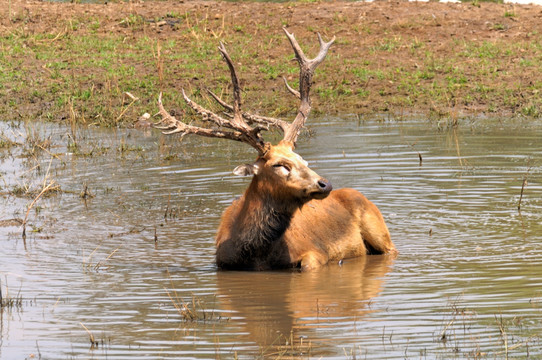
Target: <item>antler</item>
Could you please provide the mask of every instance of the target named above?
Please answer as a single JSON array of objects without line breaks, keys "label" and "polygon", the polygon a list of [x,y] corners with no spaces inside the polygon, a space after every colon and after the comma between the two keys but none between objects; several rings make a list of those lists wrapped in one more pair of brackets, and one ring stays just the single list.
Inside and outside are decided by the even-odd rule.
[{"label": "antler", "polygon": [[300,68],[299,83],[299,91],[292,89],[284,77],[284,80],[287,90],[299,99],[300,103],[297,115],[293,122],[288,126],[284,133],[284,140],[289,141],[295,144],[300,131],[307,119],[311,109],[311,104],[309,95],[315,69],[325,58],[329,49],[335,40],[334,36],[328,43],[324,42],[320,34],[317,34],[320,46],[319,54],[314,59],[308,59],[299,45],[293,34],[288,32],[286,28],[283,29],[289,40],[293,49]]},{"label": "antler", "polygon": [[[297,115],[293,122],[289,123],[279,119],[247,113],[241,110],[241,92],[238,78],[233,63],[222,41],[218,48],[230,71],[233,89],[233,105],[228,104],[210,90],[209,93],[226,111],[230,113],[226,119],[192,101],[182,89],[182,94],[186,104],[198,114],[204,122],[210,122],[219,128],[208,128],[190,125],[178,120],[163,108],[161,92],[158,100],[159,112],[161,120],[153,126],[161,130],[165,134],[179,133],[183,136],[189,134],[194,134],[208,137],[228,139],[247,143],[256,149],[260,155],[265,154],[271,145],[262,138],[261,131],[268,130],[272,127],[280,129],[284,134],[284,139],[294,144],[311,110],[309,94],[313,75],[316,68],[324,59],[330,47],[334,41],[335,37],[329,42],[324,42],[319,33],[320,51],[314,59],[307,59],[293,35],[283,28],[291,44],[300,67],[299,91],[292,89],[284,78],[287,89],[301,101]],[[252,128],[249,124],[255,125]]]},{"label": "antler", "polygon": [[[265,142],[261,134],[261,130],[268,130],[270,125],[278,126],[279,127],[284,126],[282,120],[261,117],[241,112],[241,92],[238,78],[232,61],[222,41],[218,48],[227,64],[230,71],[233,88],[234,106],[228,105],[211,92],[210,93],[220,104],[233,113],[230,119],[226,119],[192,101],[182,88],[183,98],[188,106],[201,116],[202,121],[213,123],[219,127],[218,129],[195,126],[188,124],[178,120],[163,108],[160,94],[158,101],[159,113],[162,117],[160,121],[154,125],[165,134],[181,133],[181,136],[192,134],[209,137],[229,139],[246,143],[250,145],[256,149],[260,155],[265,154],[270,146],[269,143]],[[248,118],[251,123],[257,123],[255,127],[250,127],[244,118]],[[231,130],[224,130],[220,128],[226,128]]]},{"label": "antler", "polygon": [[[246,120],[248,124],[259,124],[267,130],[272,126],[277,128],[284,132],[289,125],[287,122],[280,119],[252,114],[246,112],[242,112],[242,117]],[[233,112],[234,110],[233,106],[229,105],[224,101],[217,95],[211,91],[207,90],[208,93],[223,107],[230,112]]]}]

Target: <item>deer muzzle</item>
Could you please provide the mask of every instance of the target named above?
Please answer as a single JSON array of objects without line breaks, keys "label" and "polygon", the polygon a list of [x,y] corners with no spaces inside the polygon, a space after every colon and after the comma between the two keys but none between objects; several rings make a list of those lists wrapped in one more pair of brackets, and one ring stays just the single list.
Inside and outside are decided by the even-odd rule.
[{"label": "deer muzzle", "polygon": [[328,180],[324,178],[321,178],[317,180],[313,190],[310,192],[310,196],[315,199],[323,199],[327,197],[332,190],[332,184]]}]

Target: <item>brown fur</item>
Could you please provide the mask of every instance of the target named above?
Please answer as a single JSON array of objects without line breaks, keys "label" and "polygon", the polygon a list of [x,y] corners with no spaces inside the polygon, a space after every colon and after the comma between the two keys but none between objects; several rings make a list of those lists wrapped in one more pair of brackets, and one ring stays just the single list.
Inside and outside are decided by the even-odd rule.
[{"label": "brown fur", "polygon": [[216,260],[219,267],[229,269],[262,270],[295,267],[300,267],[304,270],[313,269],[334,260],[338,260],[371,254],[387,254],[396,252],[386,225],[378,208],[364,196],[354,189],[343,189],[331,191],[331,185],[308,167],[302,158],[292,151],[292,144],[283,141],[270,149],[267,153],[256,161],[255,174],[250,185],[242,197],[225,210],[216,240],[217,249]]}]

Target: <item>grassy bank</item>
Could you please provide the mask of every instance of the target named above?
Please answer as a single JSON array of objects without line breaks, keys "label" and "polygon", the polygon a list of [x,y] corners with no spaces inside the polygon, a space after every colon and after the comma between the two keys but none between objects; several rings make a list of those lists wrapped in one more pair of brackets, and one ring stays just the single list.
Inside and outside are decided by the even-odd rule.
[{"label": "grassy bank", "polygon": [[[484,3],[480,4],[295,2],[278,4],[274,3],[158,2],[94,4],[65,4],[12,0],[3,10],[0,31],[0,119],[48,120],[111,126],[131,125],[145,112],[155,113],[157,95],[163,90],[165,107],[182,111],[181,88],[187,89],[196,98],[205,96],[201,89],[209,88],[226,97],[229,90],[229,74],[217,51],[219,41],[226,42],[229,53],[237,64],[244,92],[245,109],[269,115],[284,116],[291,114],[296,107],[295,100],[283,89],[282,76],[286,76],[295,85],[298,71],[292,53],[281,28],[287,25],[310,55],[317,49],[316,32],[321,32],[326,40],[337,35],[337,41],[325,62],[318,70],[312,92],[314,110],[324,113],[348,113],[367,114],[388,112],[396,116],[419,114],[453,118],[475,115],[540,117],[542,112],[542,7]],[[206,105],[208,99],[199,99]]]}]

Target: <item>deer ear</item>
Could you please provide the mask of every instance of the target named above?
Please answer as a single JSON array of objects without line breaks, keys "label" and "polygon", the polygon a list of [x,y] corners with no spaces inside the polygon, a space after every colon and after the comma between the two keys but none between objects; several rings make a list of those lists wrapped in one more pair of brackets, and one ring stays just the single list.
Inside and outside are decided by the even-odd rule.
[{"label": "deer ear", "polygon": [[253,164],[245,164],[237,166],[233,171],[234,174],[238,176],[242,176],[257,175],[260,169],[260,168],[257,162]]}]

